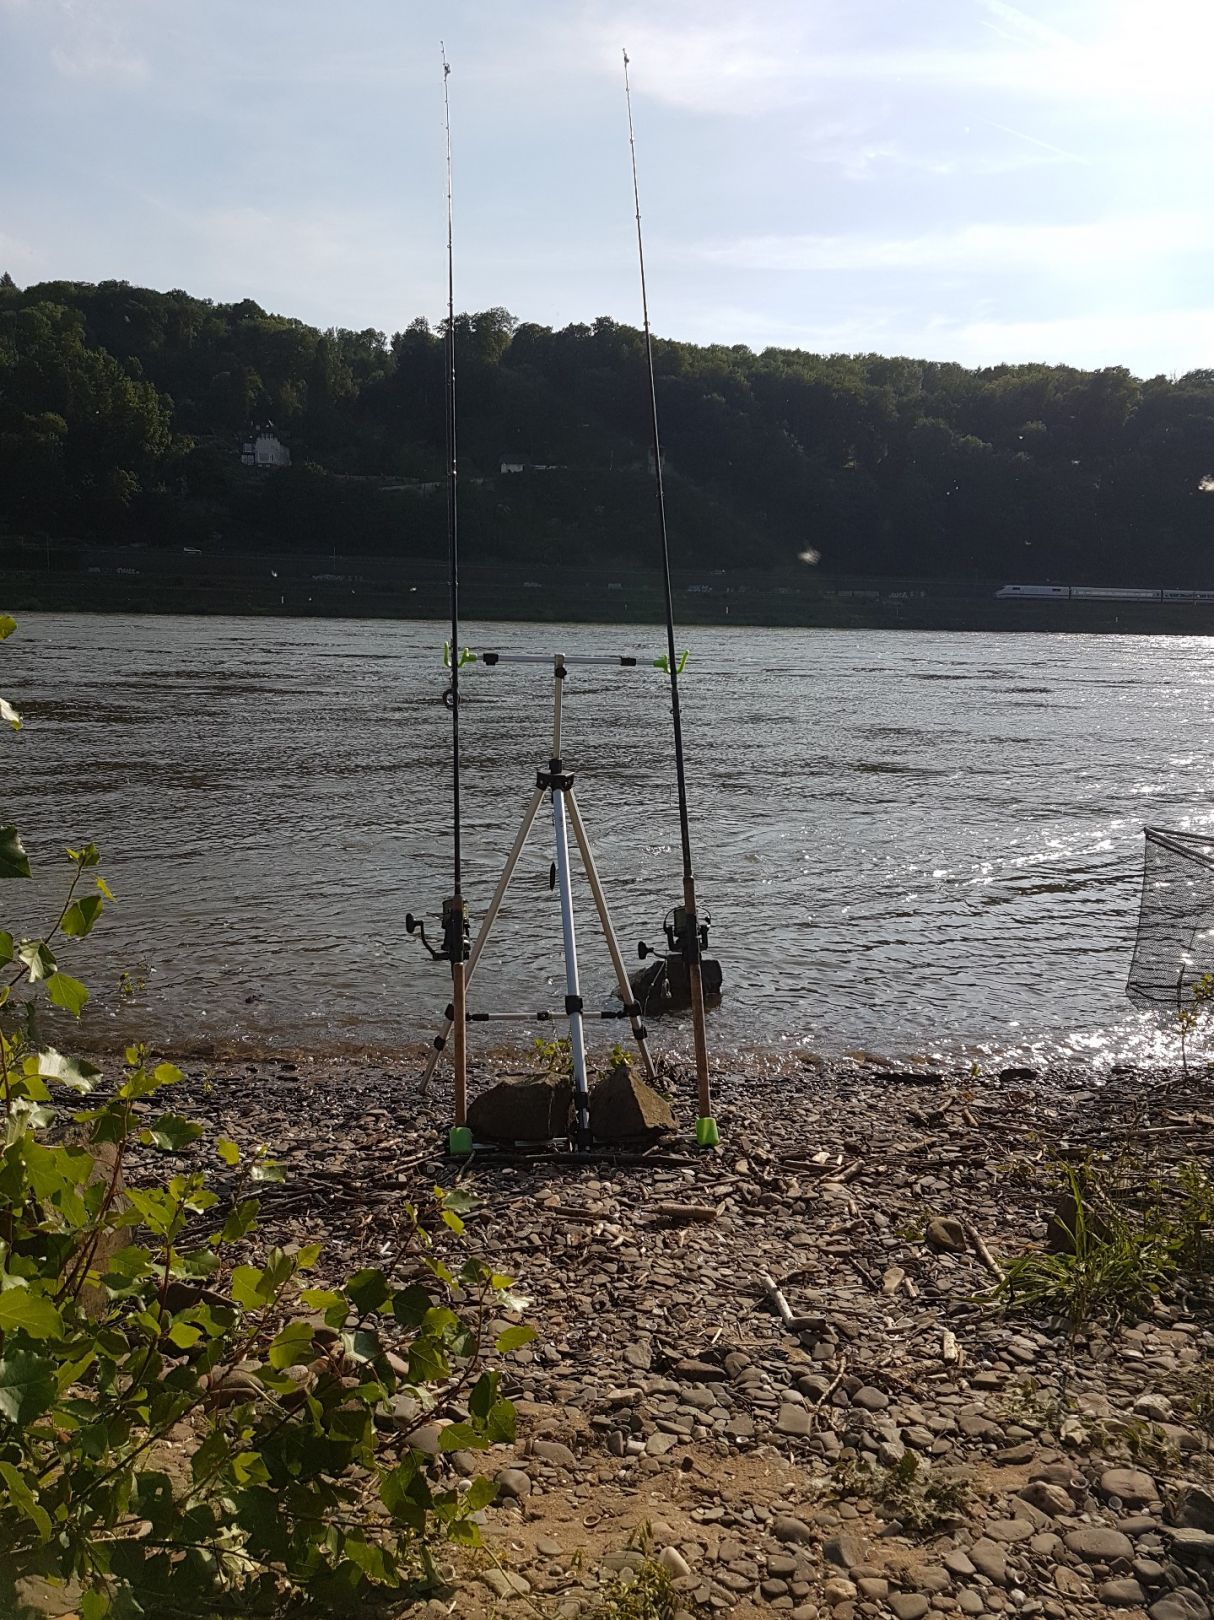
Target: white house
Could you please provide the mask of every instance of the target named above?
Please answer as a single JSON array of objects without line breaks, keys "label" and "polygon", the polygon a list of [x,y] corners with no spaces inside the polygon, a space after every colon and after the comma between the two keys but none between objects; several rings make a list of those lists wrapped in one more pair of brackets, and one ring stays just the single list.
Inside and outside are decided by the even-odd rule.
[{"label": "white house", "polygon": [[290,452],[281,442],[275,434],[266,430],[258,430],[253,437],[245,442],[242,447],[242,465],[261,468],[274,467],[290,466]]}]

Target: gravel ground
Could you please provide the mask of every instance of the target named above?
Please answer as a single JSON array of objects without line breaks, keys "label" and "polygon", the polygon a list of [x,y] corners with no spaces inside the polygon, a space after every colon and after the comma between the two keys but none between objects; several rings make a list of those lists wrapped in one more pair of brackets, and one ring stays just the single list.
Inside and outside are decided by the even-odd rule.
[{"label": "gravel ground", "polygon": [[1181,1161],[1211,1162],[1214,1093],[1207,1082],[1164,1072],[940,1074],[772,1057],[738,1060],[715,1080],[721,1147],[704,1154],[689,1145],[694,1088],[673,1069],[664,1078],[684,1132],[643,1159],[483,1153],[457,1165],[440,1154],[450,1111],[444,1084],[422,1097],[413,1053],[398,1060],[191,1063],[171,1106],[204,1120],[209,1135],[192,1151],[201,1164],[211,1133],[269,1147],[288,1171],[285,1185],[265,1189],[263,1232],[279,1242],[323,1237],[333,1273],[381,1263],[397,1239],[401,1203],[458,1181],[480,1199],[468,1238],[528,1295],[538,1340],[508,1358],[507,1389],[519,1407],[518,1445],[490,1459],[436,1458],[434,1466],[499,1471],[500,1501],[486,1516],[487,1551],[453,1567],[451,1590],[420,1612],[473,1617],[495,1613],[592,1614],[612,1584],[654,1558],[674,1580],[676,1614],[911,1619],[927,1614],[1085,1616],[1112,1612],[1157,1620],[1203,1620],[1214,1602],[1214,1504],[1209,1427],[1214,1398],[1214,1320],[1207,1299],[1173,1290],[1141,1319],[1087,1326],[1073,1337],[1057,1324],[997,1309],[988,1296],[1008,1258],[1044,1243],[1057,1163],[1099,1154],[1126,1185],[1170,1180]]}]

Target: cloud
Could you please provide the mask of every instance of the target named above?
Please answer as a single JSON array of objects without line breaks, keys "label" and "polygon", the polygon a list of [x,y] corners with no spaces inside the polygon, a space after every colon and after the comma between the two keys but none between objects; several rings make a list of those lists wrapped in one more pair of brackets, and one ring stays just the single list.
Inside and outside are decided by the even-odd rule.
[{"label": "cloud", "polygon": [[115,84],[134,84],[146,80],[149,75],[149,65],[145,57],[112,47],[82,43],[67,49],[56,47],[51,50],[51,60],[58,71],[65,77],[75,79],[94,79]]},{"label": "cloud", "polygon": [[1214,228],[1195,212],[1110,218],[1077,224],[989,222],[911,236],[797,234],[750,236],[729,242],[705,244],[692,252],[698,259],[734,269],[789,272],[942,272],[954,274],[1039,270],[1056,275],[1084,273],[1097,269],[1107,273],[1110,264],[1170,257],[1178,251],[1214,245]]}]

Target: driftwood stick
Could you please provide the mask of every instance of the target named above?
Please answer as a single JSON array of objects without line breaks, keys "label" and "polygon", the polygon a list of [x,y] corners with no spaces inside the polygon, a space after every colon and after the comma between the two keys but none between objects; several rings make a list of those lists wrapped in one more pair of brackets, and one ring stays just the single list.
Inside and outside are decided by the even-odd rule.
[{"label": "driftwood stick", "polygon": [[711,1204],[685,1203],[670,1201],[660,1201],[651,1206],[652,1213],[660,1219],[682,1222],[712,1222],[718,1218],[719,1211],[717,1206]]},{"label": "driftwood stick", "polygon": [[994,1258],[985,1242],[972,1223],[965,1218],[961,1218],[961,1224],[969,1244],[987,1271],[998,1280],[1002,1281],[1004,1273],[1002,1268]]},{"label": "driftwood stick", "polygon": [[777,1311],[786,1328],[793,1330],[797,1319],[791,1310],[786,1299],[779,1288],[774,1278],[769,1273],[760,1273],[760,1279],[764,1286],[768,1298]]}]

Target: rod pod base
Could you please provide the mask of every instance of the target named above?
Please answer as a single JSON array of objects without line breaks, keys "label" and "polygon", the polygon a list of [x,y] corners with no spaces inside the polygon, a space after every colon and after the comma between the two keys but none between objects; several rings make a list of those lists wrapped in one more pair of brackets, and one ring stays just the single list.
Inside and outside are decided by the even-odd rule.
[{"label": "rod pod base", "polygon": [[716,1120],[710,1116],[703,1116],[696,1119],[696,1145],[703,1148],[717,1147],[720,1141],[718,1128]]},{"label": "rod pod base", "polygon": [[466,1126],[454,1126],[449,1129],[447,1144],[447,1151],[450,1156],[457,1157],[466,1157],[471,1155],[473,1151],[473,1137],[471,1129]]}]

